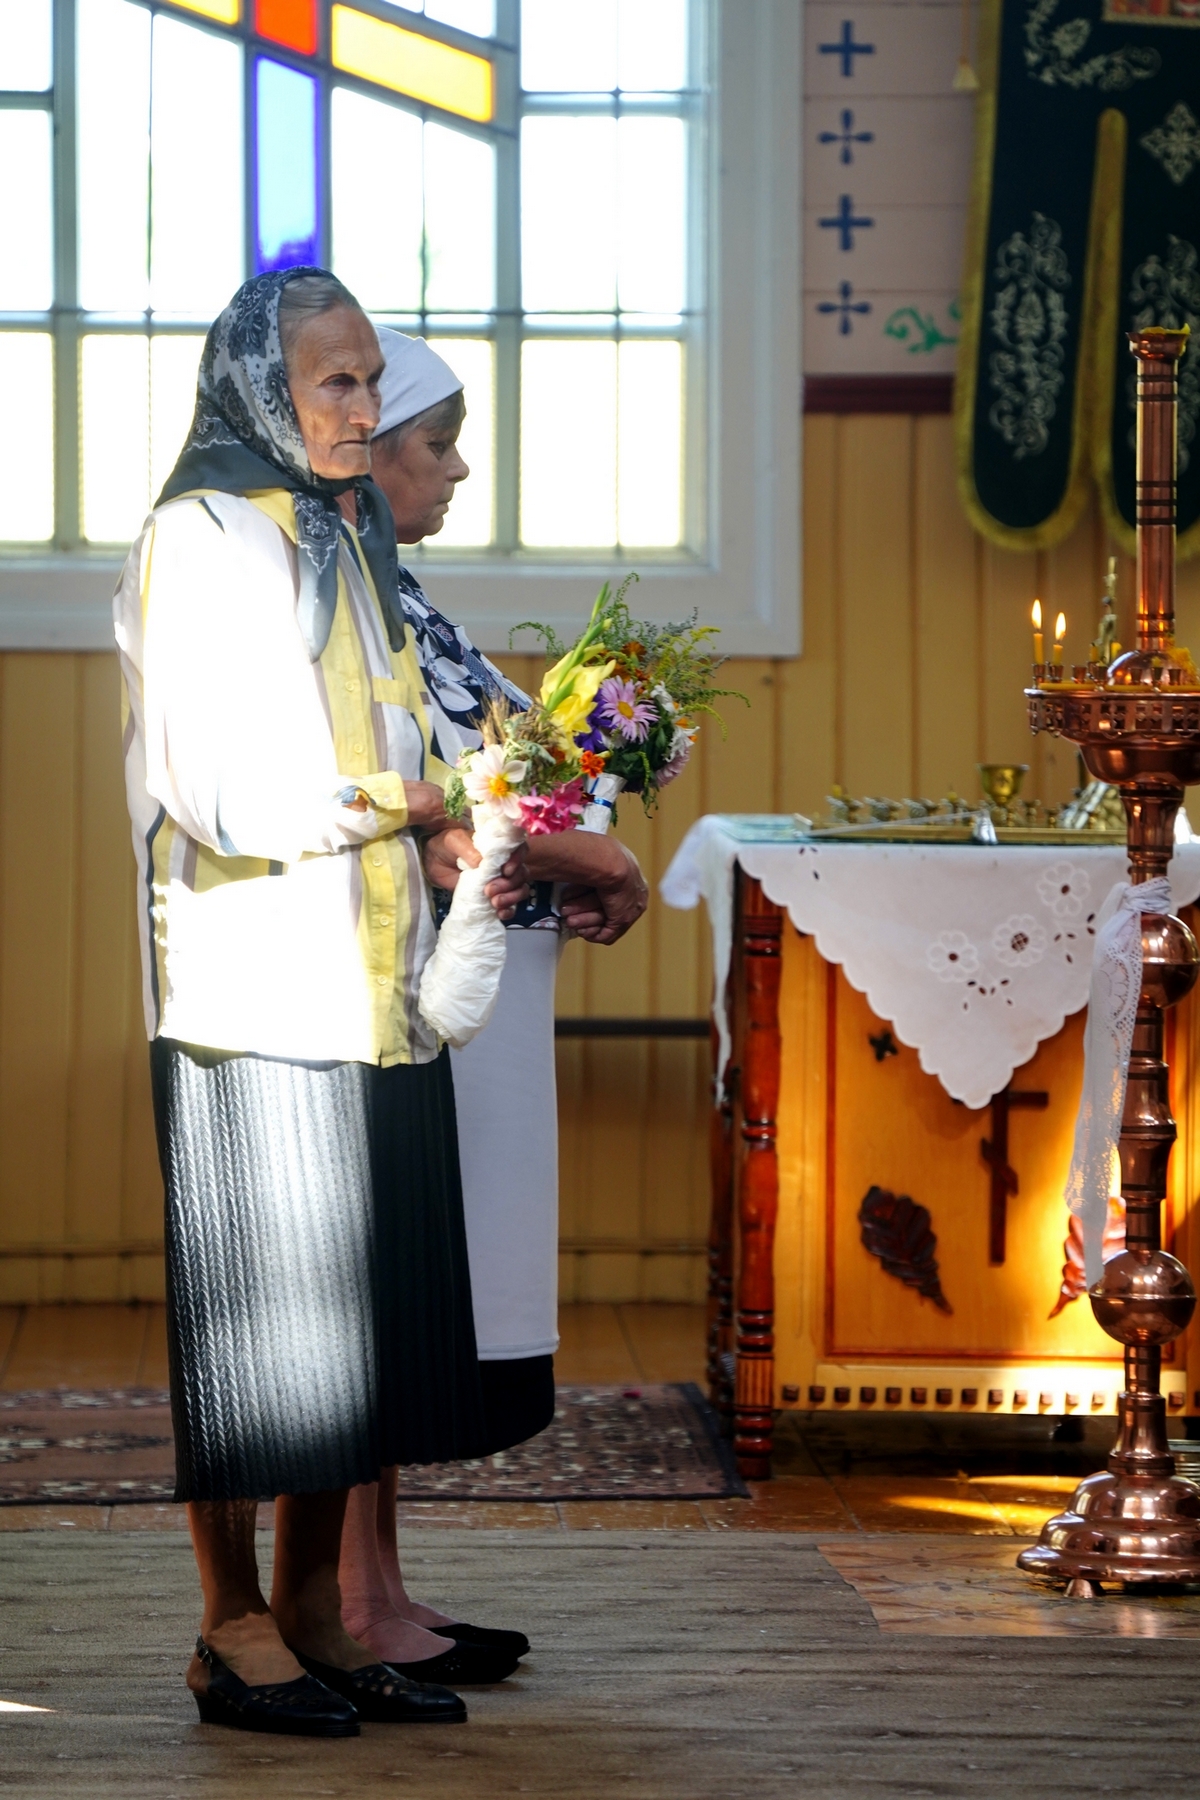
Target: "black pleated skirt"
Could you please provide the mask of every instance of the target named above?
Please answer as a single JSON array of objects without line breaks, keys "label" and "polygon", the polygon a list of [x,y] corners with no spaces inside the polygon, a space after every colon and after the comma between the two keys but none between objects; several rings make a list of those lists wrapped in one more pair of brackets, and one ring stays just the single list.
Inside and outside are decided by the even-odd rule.
[{"label": "black pleated skirt", "polygon": [[449,1053],[426,1065],[306,1064],[213,1051],[159,1038],[150,1046],[156,1120],[165,1187],[168,1337],[179,1500],[212,1500],[324,1491],[374,1481],[382,1465],[446,1461],[477,1454],[488,1430],[473,1325]]}]

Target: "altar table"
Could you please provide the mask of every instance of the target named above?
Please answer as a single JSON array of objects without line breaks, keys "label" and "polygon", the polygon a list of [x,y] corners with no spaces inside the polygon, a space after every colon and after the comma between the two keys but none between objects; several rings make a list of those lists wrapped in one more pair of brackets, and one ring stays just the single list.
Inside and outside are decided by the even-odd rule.
[{"label": "altar table", "polygon": [[[1050,1316],[1059,1299],[1069,1218],[1063,1199],[1082,1075],[1082,1034],[1097,914],[1111,887],[1126,876],[1124,848],[1079,834],[1078,844],[917,845],[809,837],[785,818],[725,814],[702,819],[686,837],[662,882],[662,897],[677,907],[706,902],[714,935],[714,1090],[708,1368],[713,1403],[732,1421],[739,1467],[749,1477],[767,1476],[776,1410],[1111,1415],[1122,1384],[1122,1363],[1082,1296]],[[1200,990],[1168,1014],[1173,1105],[1179,1127],[1164,1225],[1166,1244],[1197,1270],[1200,1239]],[[1200,1413],[1200,1325],[1176,1341],[1163,1374],[1171,1417]],[[1170,876],[1177,910],[1200,897],[1200,841],[1177,845]]]}]

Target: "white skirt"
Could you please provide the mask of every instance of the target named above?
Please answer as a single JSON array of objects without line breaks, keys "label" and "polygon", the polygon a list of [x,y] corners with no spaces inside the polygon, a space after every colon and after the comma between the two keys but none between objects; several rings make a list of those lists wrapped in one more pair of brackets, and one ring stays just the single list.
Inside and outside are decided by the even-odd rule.
[{"label": "white skirt", "polygon": [[562,938],[557,929],[509,929],[506,960],[495,1010],[490,1022],[466,1048],[452,1053],[465,1218],[479,1359],[497,1361],[552,1354],[557,1349],[558,1157],[554,1030],[555,983]]}]

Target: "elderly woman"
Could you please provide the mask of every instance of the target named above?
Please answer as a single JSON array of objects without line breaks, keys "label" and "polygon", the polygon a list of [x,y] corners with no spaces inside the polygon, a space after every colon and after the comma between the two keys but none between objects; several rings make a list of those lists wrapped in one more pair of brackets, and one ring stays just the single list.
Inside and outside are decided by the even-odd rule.
[{"label": "elderly woman", "polygon": [[[346,1492],[390,1463],[454,1458],[478,1444],[486,1423],[472,1318],[449,1058],[418,1013],[417,983],[436,936],[419,839],[442,831],[444,766],[431,742],[420,673],[397,601],[394,522],[385,499],[367,478],[383,360],[374,330],[350,294],[324,271],[292,270],[248,281],[208,333],[190,440],[128,561],[114,607],[127,700],[125,773],[140,880],[146,1011],[166,1209],[168,1324],[179,1499],[186,1501],[205,1605],[189,1682],[203,1719],[258,1730],[350,1735],[361,1717],[393,1721],[465,1718],[458,1695],[410,1682],[343,1629],[337,1575]],[[503,1676],[516,1660],[453,1645],[428,1672],[462,1680]],[[276,1498],[276,1554],[270,1605],[260,1591],[254,1552],[256,1502]],[[517,859],[490,891],[501,917],[527,892]]]},{"label": "elderly woman", "polygon": [[[592,941],[611,944],[641,916],[648,894],[637,860],[616,838],[577,831],[530,841],[527,861],[536,891],[509,923],[507,959],[495,1014],[485,1030],[453,1060],[457,1112],[475,1128],[459,1137],[474,1312],[486,1424],[476,1455],[499,1451],[544,1430],[554,1412],[553,1353],[557,1346],[557,1129],[553,1024],[555,978],[564,927]],[[456,485],[470,473],[455,443],[465,414],[462,382],[425,341],[380,329],[385,362],[371,468],[394,513],[398,541],[411,544],[440,531]],[[384,1467],[378,1486],[353,1490],[347,1515],[340,1571],[347,1627],[381,1656],[411,1670],[439,1637],[523,1651],[529,1646],[519,1634],[468,1627],[407,1595],[399,1568],[396,1535],[397,1470]],[[523,707],[529,701],[430,603],[410,571],[399,569],[399,597],[425,677],[435,752],[447,763],[480,744],[479,715],[492,699]],[[477,862],[476,853],[446,834],[426,845],[426,868],[439,888],[454,888],[458,850]],[[495,1057],[502,1057],[507,1078],[499,1089],[494,1078]]]}]

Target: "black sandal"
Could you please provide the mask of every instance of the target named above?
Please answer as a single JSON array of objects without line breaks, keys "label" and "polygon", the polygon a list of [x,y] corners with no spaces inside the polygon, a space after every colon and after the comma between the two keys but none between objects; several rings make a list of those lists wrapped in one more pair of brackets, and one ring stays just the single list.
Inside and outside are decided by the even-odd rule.
[{"label": "black sandal", "polygon": [[525,1634],[516,1631],[479,1627],[463,1622],[454,1622],[438,1627],[428,1627],[434,1634],[451,1639],[460,1644],[470,1644],[519,1659],[530,1652],[531,1645]]},{"label": "black sandal", "polygon": [[248,1685],[198,1636],[195,1653],[210,1671],[208,1690],[193,1693],[202,1722],[256,1732],[329,1737],[348,1737],[360,1734],[359,1717],[355,1708],[308,1673],[288,1682]]},{"label": "black sandal", "polygon": [[376,1662],[350,1671],[326,1665],[294,1649],[293,1653],[311,1677],[352,1704],[359,1717],[368,1721],[384,1723],[466,1722],[467,1710],[462,1698],[443,1687],[412,1681],[388,1664]]}]

